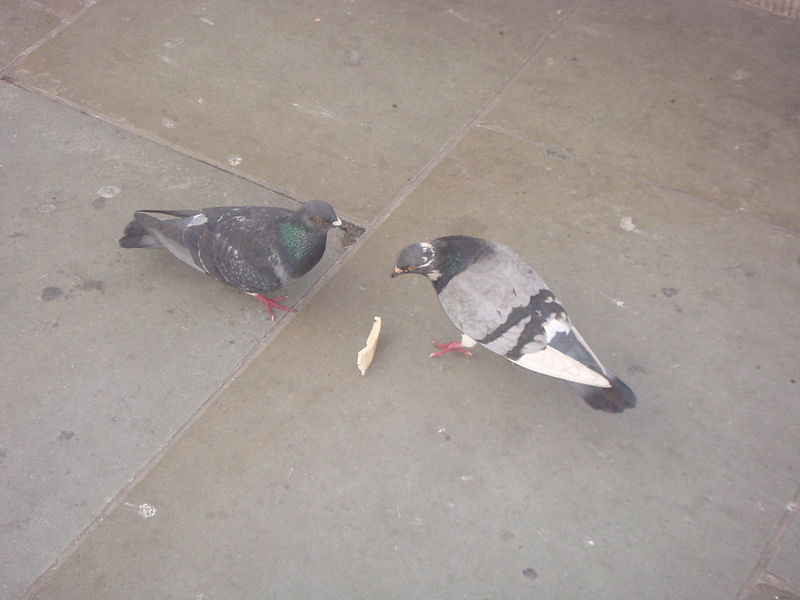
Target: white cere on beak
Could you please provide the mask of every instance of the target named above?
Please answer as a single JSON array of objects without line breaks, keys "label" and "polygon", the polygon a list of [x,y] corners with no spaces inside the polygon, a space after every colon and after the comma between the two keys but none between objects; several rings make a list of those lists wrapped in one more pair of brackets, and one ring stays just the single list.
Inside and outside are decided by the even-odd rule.
[{"label": "white cere on beak", "polygon": [[332,226],[336,227],[340,227],[342,226],[342,222],[341,219],[338,219],[331,223]]}]

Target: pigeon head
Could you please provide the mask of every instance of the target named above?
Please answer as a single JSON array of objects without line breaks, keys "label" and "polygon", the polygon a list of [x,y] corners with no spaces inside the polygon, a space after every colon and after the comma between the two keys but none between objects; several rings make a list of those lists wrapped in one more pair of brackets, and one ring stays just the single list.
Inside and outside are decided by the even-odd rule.
[{"label": "pigeon head", "polygon": [[321,229],[325,231],[331,227],[343,228],[342,221],[337,216],[332,206],[325,201],[314,200],[309,202],[295,213],[295,217],[305,229]]},{"label": "pigeon head", "polygon": [[391,275],[393,277],[404,274],[413,273],[425,275],[435,282],[441,274],[437,267],[437,260],[435,247],[431,244],[426,242],[420,242],[408,246],[402,250],[396,262],[396,265]]},{"label": "pigeon head", "polygon": [[492,249],[485,240],[469,236],[459,235],[452,235],[438,238],[429,243],[423,242],[407,246],[399,255],[392,277],[408,273],[415,273],[425,275],[432,281],[437,293],[441,292],[455,276],[467,269],[474,263],[483,259],[492,254]]}]

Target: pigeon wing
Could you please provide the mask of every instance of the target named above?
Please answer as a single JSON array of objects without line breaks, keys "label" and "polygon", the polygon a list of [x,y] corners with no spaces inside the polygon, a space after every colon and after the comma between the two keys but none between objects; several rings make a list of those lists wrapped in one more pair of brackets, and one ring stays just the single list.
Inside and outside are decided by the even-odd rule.
[{"label": "pigeon wing", "polygon": [[[579,352],[567,353],[549,344],[558,334],[569,334],[578,340],[578,335],[561,305],[538,274],[507,246],[493,243],[491,252],[454,277],[439,295],[440,302],[451,321],[465,334],[474,339],[490,350],[527,369],[581,384],[608,387],[609,383],[596,359],[584,363]],[[587,346],[587,355],[593,357]]]},{"label": "pigeon wing", "polygon": [[279,224],[291,214],[290,210],[272,207],[219,207],[202,210],[208,222],[197,226],[186,226],[183,237],[184,243],[191,249],[196,261],[205,272],[219,280],[251,293],[267,293],[282,287],[288,278],[280,257],[276,233]]},{"label": "pigeon wing", "polygon": [[[290,210],[274,207],[214,207],[193,211],[181,210],[137,211],[136,220],[175,256],[187,264],[223,282],[250,292],[269,292],[281,287],[286,279],[277,250],[275,232],[279,223],[291,214]],[[176,218],[160,219],[147,213],[165,214]]]}]

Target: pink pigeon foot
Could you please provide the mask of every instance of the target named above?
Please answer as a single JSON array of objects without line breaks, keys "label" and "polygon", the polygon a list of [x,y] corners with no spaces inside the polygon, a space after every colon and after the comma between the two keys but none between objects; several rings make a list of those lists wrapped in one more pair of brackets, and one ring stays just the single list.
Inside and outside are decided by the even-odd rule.
[{"label": "pink pigeon foot", "polygon": [[464,347],[461,343],[456,341],[444,344],[433,342],[431,343],[436,347],[442,350],[430,354],[430,357],[438,357],[448,353],[452,351],[456,351],[468,356],[471,356],[471,352]]},{"label": "pink pigeon foot", "polygon": [[288,298],[290,296],[285,296],[273,299],[268,298],[258,294],[254,294],[254,297],[264,304],[272,319],[274,322],[275,316],[272,309],[274,308],[284,310],[288,312],[294,312],[293,308],[282,305],[280,302]]}]

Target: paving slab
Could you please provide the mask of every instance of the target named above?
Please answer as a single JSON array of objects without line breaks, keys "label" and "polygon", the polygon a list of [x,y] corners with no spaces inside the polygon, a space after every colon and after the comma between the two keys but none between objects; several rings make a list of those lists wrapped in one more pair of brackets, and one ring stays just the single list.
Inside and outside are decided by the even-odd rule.
[{"label": "paving slab", "polygon": [[43,8],[43,9],[66,18],[76,14],[80,9],[86,5],[93,5],[97,0],[35,0],[37,4]]},{"label": "paving slab", "polygon": [[746,600],[800,600],[800,596],[797,595],[782,589],[768,584],[758,584],[753,592]]},{"label": "paving slab", "polygon": [[61,19],[55,15],[37,8],[20,0],[0,0],[0,69],[5,67],[22,52],[46,34],[60,23]]},{"label": "paving slab", "polygon": [[781,226],[800,232],[800,203],[795,202],[800,181],[800,68],[800,28],[795,24],[729,2],[719,1],[688,2],[684,0],[612,0],[584,2],[557,36],[537,55],[528,72],[508,89],[488,120],[541,143],[557,145],[603,164],[609,164],[739,211],[755,214]]},{"label": "paving slab", "polygon": [[[800,590],[800,520],[796,519],[788,531],[780,549],[771,563],[768,567],[769,571],[785,579],[795,582]],[[791,508],[796,511],[800,510],[800,506],[792,503]]]},{"label": "paving slab", "polygon": [[19,63],[10,75],[20,81],[223,164],[227,164],[300,197],[326,199],[355,218],[369,222],[523,62],[536,43],[574,1],[543,0],[489,4],[478,0],[438,3],[332,2],[316,1],[266,4],[252,0],[154,3],[107,0],[92,7],[61,34]]},{"label": "paving slab", "polygon": [[[0,81],[0,265],[1,357],[3,376],[0,382],[0,579],[0,598],[15,598],[72,543],[128,481],[155,455],[260,341],[272,325],[258,302],[187,267],[164,252],[121,250],[116,243],[135,208],[177,208],[241,204],[268,204],[292,207],[300,204],[234,176],[186,157],[13,86]],[[295,303],[342,252],[337,239],[331,240],[324,264],[286,289]]]},{"label": "paving slab", "polygon": [[[744,582],[800,477],[798,423],[796,346],[797,295],[800,290],[800,245],[797,236],[690,197],[549,154],[539,147],[481,128],[472,131],[269,345],[167,452],[160,462],[38,591],[35,598],[443,598],[732,598]],[[407,243],[459,231],[510,243],[531,261],[561,298],[593,348],[638,394],[640,406],[619,416],[593,411],[560,382],[519,369],[486,352],[429,360],[430,341],[456,338],[425,278],[388,278],[397,253]],[[385,319],[377,357],[364,378],[354,362],[375,314]]]}]

